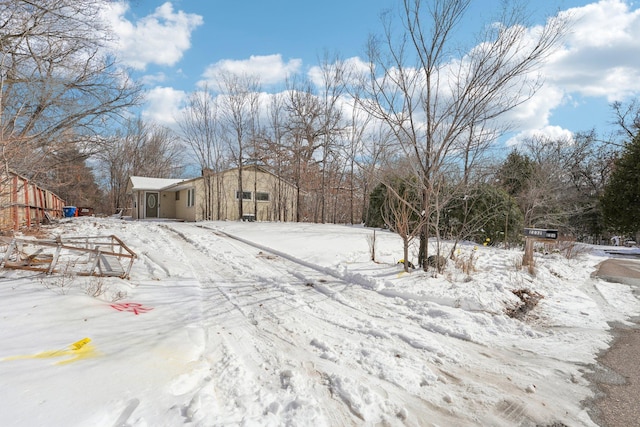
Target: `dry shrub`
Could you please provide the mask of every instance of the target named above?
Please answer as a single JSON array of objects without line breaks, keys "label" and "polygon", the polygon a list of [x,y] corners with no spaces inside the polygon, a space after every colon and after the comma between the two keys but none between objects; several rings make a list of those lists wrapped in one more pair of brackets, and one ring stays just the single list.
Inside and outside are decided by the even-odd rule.
[{"label": "dry shrub", "polygon": [[468,275],[476,271],[476,263],[477,259],[474,252],[472,252],[467,255],[462,256],[458,255],[459,256],[454,257],[455,266],[459,269],[464,273]]},{"label": "dry shrub", "polygon": [[579,256],[587,252],[586,246],[578,244],[575,240],[571,239],[562,239],[555,243],[555,251],[561,253],[565,258],[570,259],[575,259]]},{"label": "dry shrub", "polygon": [[63,270],[55,275],[51,276],[41,277],[40,280],[41,284],[47,289],[51,290],[62,295],[66,295],[69,291],[76,280],[77,276],[73,269],[69,264],[65,264]]},{"label": "dry shrub", "polygon": [[114,302],[127,298],[128,294],[125,290],[117,289],[117,282],[110,281],[110,279],[98,276],[92,276],[89,282],[85,285],[84,290],[87,295],[92,297]]},{"label": "dry shrub", "polygon": [[127,298],[128,294],[127,292],[122,290],[119,290],[117,291],[111,295],[111,299],[110,297],[111,302],[114,302]]},{"label": "dry shrub", "polygon": [[524,288],[520,289],[514,290],[511,291],[520,299],[520,303],[513,307],[506,308],[505,312],[509,317],[521,320],[532,310],[536,307],[540,299],[544,298],[542,295],[534,291]]},{"label": "dry shrub", "polygon": [[442,272],[446,266],[447,262],[446,258],[440,255],[432,255],[427,257],[426,264],[430,267],[436,268],[438,272]]},{"label": "dry shrub", "polygon": [[366,236],[367,241],[370,251],[370,260],[375,262],[376,260],[376,234],[375,229],[372,234]]},{"label": "dry shrub", "polygon": [[91,277],[91,278],[84,288],[85,293],[89,296],[94,297],[99,297],[103,295],[107,290],[104,281],[102,277]]}]

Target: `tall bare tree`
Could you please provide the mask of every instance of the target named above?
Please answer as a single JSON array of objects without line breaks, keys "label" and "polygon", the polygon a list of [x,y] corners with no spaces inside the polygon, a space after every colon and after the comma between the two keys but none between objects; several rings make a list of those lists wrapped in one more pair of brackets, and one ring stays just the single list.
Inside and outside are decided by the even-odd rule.
[{"label": "tall bare tree", "polygon": [[636,98],[624,103],[617,101],[612,103],[611,107],[614,113],[615,119],[615,123],[619,128],[619,132],[625,140],[632,140],[640,131],[640,101]]},{"label": "tall bare tree", "polygon": [[[287,97],[285,103],[285,109],[287,113],[286,130],[293,173],[292,179],[297,188],[296,201],[298,209],[296,216],[297,222],[311,214],[304,209],[302,195],[304,193],[311,194],[317,192],[316,186],[310,182],[310,178],[315,175],[309,170],[313,167],[314,155],[322,144],[322,137],[326,129],[323,120],[323,110],[321,101],[317,96],[313,85],[309,80],[293,79],[287,81]],[[318,217],[314,214],[314,219]]]},{"label": "tall bare tree", "polygon": [[129,176],[142,176],[162,178],[169,178],[179,176],[182,171],[182,148],[176,135],[168,129],[159,125],[145,122],[138,118],[127,122],[127,126],[115,136],[110,145],[110,149],[98,154],[100,174],[110,196],[112,210],[126,207],[127,201],[125,192]]},{"label": "tall bare tree", "polygon": [[221,102],[219,106],[221,124],[223,131],[223,137],[227,142],[233,163],[238,167],[238,186],[237,191],[239,220],[243,217],[244,199],[243,168],[247,160],[246,152],[257,136],[259,126],[258,119],[259,112],[260,88],[259,78],[246,74],[240,75],[229,72],[223,72],[218,75],[221,93],[220,98]]},{"label": "tall bare tree", "polygon": [[524,215],[526,226],[559,228],[581,239],[588,237],[593,238],[604,231],[597,202],[612,171],[616,152],[613,145],[600,143],[592,132],[576,134],[571,140],[565,138],[555,139],[542,137],[530,138],[524,141],[521,148],[523,155],[529,159],[530,164],[528,173],[520,191],[515,196]]},{"label": "tall bare tree", "polygon": [[422,229],[419,262],[426,270],[429,235],[438,233],[439,213],[436,208],[445,205],[437,199],[446,172],[464,141],[476,141],[480,138],[477,133],[531,97],[542,83],[536,71],[559,43],[568,26],[567,21],[559,18],[548,19],[546,25],[530,30],[524,23],[523,16],[517,7],[506,7],[497,22],[484,27],[475,47],[459,57],[454,49],[459,43],[456,31],[469,9],[472,0],[401,0],[400,31],[397,35],[391,14],[384,21],[384,35],[380,38],[372,37],[368,43],[369,77],[364,86],[363,107],[386,124],[394,135],[395,142],[409,162],[410,169],[420,183],[422,195],[422,206],[425,223]]},{"label": "tall bare tree", "polygon": [[13,169],[29,177],[36,177],[47,170],[46,159],[59,151],[69,152],[69,146],[85,155],[101,150],[104,139],[96,137],[109,123],[109,119],[117,116],[138,101],[139,87],[130,81],[105,48],[105,41],[110,38],[110,30],[104,26],[100,11],[106,0],[0,0],[0,153],[4,167]]},{"label": "tall bare tree", "polygon": [[47,159],[48,169],[45,174],[40,174],[40,178],[47,183],[47,190],[54,192],[69,205],[94,208],[95,213],[111,213],[111,208],[104,193],[97,183],[87,155],[80,152],[73,146],[68,146],[58,151]]},{"label": "tall bare tree", "polygon": [[347,64],[337,56],[330,58],[326,52],[318,68],[320,81],[319,86],[319,97],[321,108],[320,120],[321,124],[320,146],[322,150],[322,160],[320,198],[319,222],[325,222],[327,218],[326,206],[327,202],[327,192],[329,184],[329,177],[328,172],[331,168],[330,159],[339,159],[334,155],[338,150],[336,146],[344,130],[342,107],[339,102],[346,91],[346,84],[349,80]]},{"label": "tall bare tree", "polygon": [[216,173],[222,171],[228,166],[224,155],[226,150],[220,135],[220,120],[217,102],[207,86],[204,89],[191,94],[181,117],[178,121],[182,138],[191,149],[197,161],[205,181],[205,201],[202,205],[204,210],[202,218],[211,219],[219,219],[223,217],[222,209],[223,197],[214,197],[213,190],[222,195],[222,188],[223,182]]},{"label": "tall bare tree", "polygon": [[[262,147],[263,159],[270,164],[277,176],[282,177],[286,176],[285,172],[288,164],[286,153],[286,127],[284,123],[286,119],[285,104],[285,99],[283,94],[274,94],[271,98],[270,103],[266,106],[267,110],[267,118],[262,140]],[[275,196],[272,202],[277,216],[273,219],[281,221],[286,218],[291,202],[283,190],[283,183],[281,179],[275,181],[274,192]]]}]

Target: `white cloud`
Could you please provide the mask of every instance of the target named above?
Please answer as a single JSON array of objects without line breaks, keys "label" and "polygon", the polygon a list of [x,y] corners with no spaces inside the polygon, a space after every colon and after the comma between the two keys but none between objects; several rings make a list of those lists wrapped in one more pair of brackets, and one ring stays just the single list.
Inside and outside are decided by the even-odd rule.
[{"label": "white cloud", "polygon": [[549,123],[549,119],[552,114],[552,110],[562,105],[566,102],[566,93],[560,88],[551,84],[546,84],[541,87],[532,98],[525,102],[506,114],[501,120],[510,123],[519,129],[536,129],[546,127]]},{"label": "white cloud", "polygon": [[[352,74],[346,77],[354,83],[358,77],[369,72],[369,64],[358,57],[353,57],[341,60],[341,64]],[[319,66],[314,66],[309,69],[307,74],[311,82],[318,87],[323,87],[325,83],[322,74],[322,68]],[[332,66],[336,66],[333,63]]]},{"label": "white cloud", "polygon": [[187,96],[185,92],[168,87],[155,87],[148,92],[146,96],[146,108],[142,114],[144,118],[168,127],[174,127],[177,119],[180,113],[180,108]]},{"label": "white cloud", "polygon": [[606,98],[609,102],[623,98],[640,90],[640,56],[633,53],[640,51],[640,9],[632,10],[629,2],[621,0],[603,0],[582,7],[570,9],[562,13],[570,16],[573,22],[572,31],[568,35],[563,49],[551,58],[545,72],[550,83],[562,88],[566,93],[578,93],[583,96]]},{"label": "white cloud", "polygon": [[623,100],[640,92],[640,57],[632,52],[640,52],[640,10],[632,10],[630,4],[623,0],[601,0],[582,7],[577,7],[560,12],[561,17],[569,16],[571,20],[571,28],[559,49],[549,58],[540,71],[545,85],[529,100],[502,118],[516,125],[517,129],[528,129],[510,140],[513,144],[523,137],[539,133],[552,137],[566,137],[568,130],[554,126],[549,126],[553,111],[561,106],[568,105],[575,98],[581,98],[588,102],[594,101],[607,102]]},{"label": "white cloud", "polygon": [[567,15],[575,22],[569,37],[570,43],[578,46],[607,47],[620,44],[620,42],[633,42],[633,36],[639,32],[637,25],[640,11],[631,11],[629,3],[623,0],[602,0],[584,6],[569,9],[560,14]]},{"label": "white cloud", "polygon": [[160,72],[158,73],[152,74],[148,74],[142,77],[141,80],[142,84],[146,86],[153,86],[161,83],[165,81],[166,81],[167,77],[165,73]]},{"label": "white cloud", "polygon": [[556,141],[560,140],[573,141],[573,134],[571,131],[558,126],[546,126],[536,129],[530,129],[523,131],[508,139],[505,143],[505,145],[511,147],[520,145],[525,140],[535,138],[547,139]]},{"label": "white cloud", "polygon": [[153,13],[135,22],[129,21],[125,16],[129,8],[128,4],[123,2],[111,2],[105,9],[105,17],[110,24],[118,39],[116,48],[119,59],[127,65],[139,70],[144,70],[149,63],[173,66],[181,59],[183,54],[191,45],[190,37],[192,32],[204,22],[201,16],[180,11],[174,11],[172,3],[167,2],[156,8]]},{"label": "white cloud", "polygon": [[216,87],[217,76],[221,73],[229,73],[239,75],[247,75],[259,77],[260,83],[268,85],[282,83],[289,76],[298,72],[302,65],[302,59],[292,59],[285,63],[280,54],[274,54],[261,56],[257,55],[252,55],[249,59],[239,60],[226,59],[217,62],[209,66],[203,74],[205,81],[200,81],[200,86],[207,82],[211,87]]},{"label": "white cloud", "polygon": [[[538,132],[551,136],[566,137],[572,124],[566,124],[562,127],[550,126],[554,110],[567,105],[575,98],[588,102],[593,99],[604,101],[622,100],[640,93],[640,55],[633,54],[640,51],[640,9],[632,9],[632,4],[624,0],[601,0],[582,7],[573,8],[560,13],[571,17],[573,24],[561,47],[539,70],[544,80],[544,86],[527,102],[505,115],[503,119],[523,131],[512,142]],[[171,3],[165,3],[152,14],[134,23],[126,20],[127,5],[123,3],[112,3],[111,9],[121,40],[121,54],[132,66],[143,68],[149,63],[172,65],[176,63],[189,46],[190,33],[203,22],[201,17],[174,11]],[[300,59],[283,60],[282,54],[253,55],[246,59],[223,59],[206,67],[198,86],[206,84],[215,89],[218,72],[258,76],[262,85],[278,85],[289,76],[301,72],[303,63]],[[164,122],[173,122],[183,93],[165,88],[155,88],[150,93],[148,116]],[[322,84],[318,65],[308,69],[309,79],[320,88]],[[355,57],[344,60],[357,70],[366,70],[369,66],[359,58]],[[532,27],[527,30],[531,33],[537,29]]]}]

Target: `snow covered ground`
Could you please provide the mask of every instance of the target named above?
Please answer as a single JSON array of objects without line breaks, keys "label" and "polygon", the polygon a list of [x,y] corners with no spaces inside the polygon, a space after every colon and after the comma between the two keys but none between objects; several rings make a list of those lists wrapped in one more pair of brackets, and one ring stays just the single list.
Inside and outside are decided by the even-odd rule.
[{"label": "snow covered ground", "polygon": [[[608,322],[625,322],[631,316],[640,314],[640,304],[628,287],[589,277],[604,255],[584,247],[568,257],[561,253],[536,254],[535,276],[518,267],[521,251],[462,245],[456,257],[476,267],[467,275],[451,261],[442,275],[414,271],[407,275],[396,262],[403,256],[399,237],[383,230],[376,233],[376,262],[370,261],[372,229],[336,225],[223,222],[188,223],[140,222],[80,217],[67,220],[48,229],[49,235],[78,236],[116,235],[138,254],[129,280],[62,275],[44,276],[33,272],[2,270],[0,281],[0,426],[374,426],[432,426],[594,425],[581,402],[593,394],[584,375],[612,338]],[[542,295],[536,307],[520,320],[505,315],[521,303],[517,290]]]}]

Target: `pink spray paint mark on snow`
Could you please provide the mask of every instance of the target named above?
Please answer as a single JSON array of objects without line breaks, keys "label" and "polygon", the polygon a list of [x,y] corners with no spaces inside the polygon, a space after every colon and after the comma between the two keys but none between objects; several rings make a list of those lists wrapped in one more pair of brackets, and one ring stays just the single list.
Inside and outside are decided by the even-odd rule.
[{"label": "pink spray paint mark on snow", "polygon": [[111,304],[111,307],[119,311],[123,311],[132,312],[136,315],[147,312],[154,309],[149,307],[145,307],[141,304],[137,303],[119,303],[117,304]]}]

